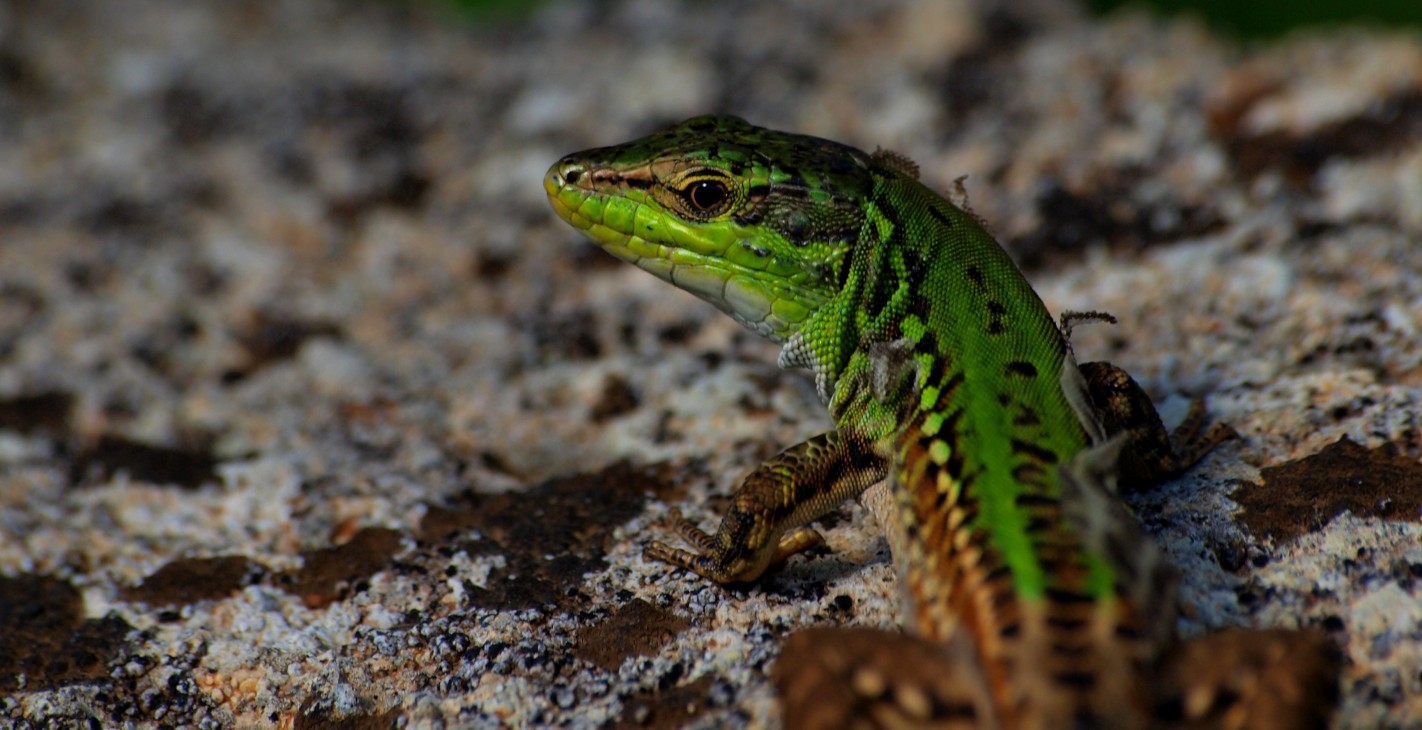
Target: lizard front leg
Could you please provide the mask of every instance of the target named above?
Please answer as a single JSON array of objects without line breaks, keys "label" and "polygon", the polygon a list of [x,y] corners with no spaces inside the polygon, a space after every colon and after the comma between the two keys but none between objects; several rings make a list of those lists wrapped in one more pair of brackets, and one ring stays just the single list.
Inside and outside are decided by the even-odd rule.
[{"label": "lizard front leg", "polygon": [[[1092,407],[1108,438],[1125,434],[1117,476],[1119,485],[1128,489],[1144,489],[1180,475],[1221,442],[1239,436],[1231,426],[1218,423],[1202,431],[1206,414],[1203,400],[1193,399],[1185,419],[1171,432],[1167,432],[1149,396],[1126,371],[1107,362],[1088,362],[1077,366],[1087,386]],[[1061,314],[1059,329],[1070,350],[1072,329],[1078,324],[1093,322],[1116,323],[1116,318],[1108,313],[1096,311],[1068,311]]]},{"label": "lizard front leg", "polygon": [[714,535],[707,534],[673,510],[673,527],[697,550],[693,553],[653,540],[645,550],[643,556],[682,567],[721,584],[754,581],[770,567],[823,542],[821,535],[806,525],[885,477],[888,463],[868,440],[843,430],[824,433],[789,448],[757,467],[738,487],[731,506]]},{"label": "lizard front leg", "polygon": [[1203,401],[1194,399],[1184,420],[1172,432],[1167,432],[1149,397],[1127,372],[1107,362],[1082,363],[1079,368],[1087,383],[1092,402],[1108,436],[1126,434],[1126,444],[1122,451],[1119,478],[1121,486],[1130,489],[1141,489],[1180,475],[1221,442],[1238,436],[1228,424],[1217,423],[1202,431],[1206,413]]}]

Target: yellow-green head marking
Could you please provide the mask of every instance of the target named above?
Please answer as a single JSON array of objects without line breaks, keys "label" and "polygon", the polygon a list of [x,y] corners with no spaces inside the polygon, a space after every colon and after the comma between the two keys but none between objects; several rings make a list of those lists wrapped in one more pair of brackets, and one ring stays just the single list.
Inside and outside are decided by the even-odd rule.
[{"label": "yellow-green head marking", "polygon": [[692,118],[668,130],[622,145],[595,149],[566,156],[551,167],[543,183],[554,210],[612,254],[709,301],[745,325],[778,343],[790,338],[818,306],[831,299],[843,277],[846,253],[864,225],[861,201],[869,189],[868,156],[852,147],[809,136],[767,132],[731,115]]}]

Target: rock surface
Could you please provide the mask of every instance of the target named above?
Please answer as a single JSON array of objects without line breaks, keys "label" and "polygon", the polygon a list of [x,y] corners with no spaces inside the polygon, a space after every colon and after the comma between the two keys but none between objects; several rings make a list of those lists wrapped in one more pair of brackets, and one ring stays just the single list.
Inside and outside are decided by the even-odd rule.
[{"label": "rock surface", "polygon": [[379,2],[91,0],[0,5],[0,716],[15,724],[266,726],[643,726],[778,724],[767,672],[786,633],[811,624],[895,625],[893,576],[876,525],[857,504],[823,525],[832,550],[736,592],[640,560],[672,504],[711,526],[736,478],[769,454],[828,426],[806,378],[774,368],[776,351],[703,304],[601,254],[547,212],[539,178],[563,152],[616,142],[708,110],[910,156],[940,190],[964,175],[974,211],[991,223],[1053,309],[1108,310],[1122,323],[1078,330],[1077,353],[1126,366],[1174,412],[1192,394],[1242,433],[1181,479],[1133,500],[1182,575],[1183,634],[1232,625],[1323,628],[1347,653],[1337,727],[1406,727],[1422,723],[1422,478],[1422,60],[1418,36],[1339,31],[1298,34],[1276,44],[1243,49],[1193,23],[1122,15],[1090,20],[1066,2],[554,2],[521,19],[465,22],[428,5]]}]

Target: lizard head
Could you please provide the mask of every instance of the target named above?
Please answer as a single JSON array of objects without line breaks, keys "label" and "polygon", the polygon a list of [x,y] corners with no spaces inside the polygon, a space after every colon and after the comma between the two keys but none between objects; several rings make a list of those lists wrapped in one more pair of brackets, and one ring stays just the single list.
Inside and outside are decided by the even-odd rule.
[{"label": "lizard head", "polygon": [[777,342],[784,342],[843,285],[852,243],[858,239],[865,219],[861,203],[870,193],[869,154],[820,138],[766,130],[731,116],[702,116],[629,143],[567,155],[552,166],[544,177],[545,190],[556,213],[610,253],[712,303],[748,327]]}]

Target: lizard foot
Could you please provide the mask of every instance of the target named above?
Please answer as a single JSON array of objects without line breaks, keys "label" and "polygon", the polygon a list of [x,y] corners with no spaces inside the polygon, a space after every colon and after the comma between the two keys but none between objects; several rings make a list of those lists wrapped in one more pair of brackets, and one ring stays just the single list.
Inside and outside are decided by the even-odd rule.
[{"label": "lizard foot", "polygon": [[[777,542],[760,549],[746,549],[746,543],[722,538],[721,532],[714,536],[703,531],[674,508],[669,514],[671,525],[678,534],[695,548],[696,552],[673,547],[660,541],[651,541],[643,551],[644,558],[663,562],[689,570],[705,578],[721,584],[749,582],[756,579],[771,567],[782,564],[792,556],[823,545],[826,541],[819,532],[807,526],[796,527],[783,534]],[[726,526],[723,522],[722,532],[726,532]]]},{"label": "lizard foot", "polygon": [[1202,399],[1196,398],[1191,400],[1187,414],[1180,424],[1171,432],[1169,440],[1173,450],[1177,468],[1182,471],[1195,463],[1221,442],[1239,437],[1238,432],[1228,424],[1217,423],[1202,431],[1206,416],[1205,404]]}]

